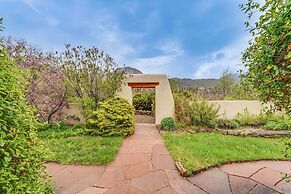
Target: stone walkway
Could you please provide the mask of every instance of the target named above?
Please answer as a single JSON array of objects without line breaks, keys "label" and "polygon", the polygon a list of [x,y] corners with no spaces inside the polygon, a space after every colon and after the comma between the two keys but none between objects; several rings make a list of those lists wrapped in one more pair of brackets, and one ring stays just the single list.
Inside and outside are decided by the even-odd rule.
[{"label": "stone walkway", "polygon": [[90,191],[93,193],[101,193],[103,192],[107,194],[112,193],[112,194],[149,193],[165,193],[169,194],[174,193],[204,193],[201,189],[188,182],[185,178],[181,177],[175,167],[175,165],[170,154],[167,150],[159,134],[154,125],[144,124],[137,124],[134,135],[126,138],[115,160],[105,171],[101,178],[97,182],[94,187],[90,187]]},{"label": "stone walkway", "polygon": [[135,115],[135,123],[138,123],[143,124],[141,123],[149,124],[153,124],[155,123],[155,119],[154,116],[148,115]]},{"label": "stone walkway", "polygon": [[101,177],[104,172],[106,168],[106,166],[100,166],[94,165],[96,166],[76,165],[63,165],[52,163],[48,163],[46,164],[47,170],[50,176],[54,177],[54,190],[56,194],[74,194],[82,191],[95,184],[97,180]]},{"label": "stone walkway", "polygon": [[47,164],[48,169],[50,174],[56,178],[55,188],[57,193],[102,194],[100,193],[125,194],[154,193],[158,194],[187,193],[191,194],[194,193],[235,193],[287,193],[291,191],[290,183],[281,180],[283,175],[280,172],[286,172],[290,174],[291,162],[267,161],[225,165],[218,168],[214,168],[194,176],[186,178],[180,176],[177,170],[170,154],[167,150],[159,134],[154,125],[148,124],[136,124],[135,134],[125,139],[121,148],[115,160],[108,167],[90,166],[69,166],[53,164]]},{"label": "stone walkway", "polygon": [[268,194],[291,193],[291,182],[288,183],[287,181],[283,179],[284,173],[291,175],[291,161],[259,161],[257,162],[251,162],[230,164],[224,165],[218,168],[214,168],[188,178],[187,179],[193,184],[198,186],[209,193],[220,194],[220,193],[227,194],[243,194],[247,193],[252,194]]}]

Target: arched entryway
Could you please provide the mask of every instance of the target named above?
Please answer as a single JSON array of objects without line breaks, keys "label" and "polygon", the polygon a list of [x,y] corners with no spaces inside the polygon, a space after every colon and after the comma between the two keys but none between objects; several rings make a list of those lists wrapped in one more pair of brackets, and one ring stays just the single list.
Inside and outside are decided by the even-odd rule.
[{"label": "arched entryway", "polygon": [[130,74],[132,75],[127,75],[125,82],[123,85],[119,94],[119,96],[124,98],[127,99],[131,104],[133,96],[132,92],[132,88],[155,88],[155,124],[160,124],[160,123],[163,118],[170,117],[174,117],[174,102],[168,78],[166,75],[158,74],[159,75],[153,74]]}]

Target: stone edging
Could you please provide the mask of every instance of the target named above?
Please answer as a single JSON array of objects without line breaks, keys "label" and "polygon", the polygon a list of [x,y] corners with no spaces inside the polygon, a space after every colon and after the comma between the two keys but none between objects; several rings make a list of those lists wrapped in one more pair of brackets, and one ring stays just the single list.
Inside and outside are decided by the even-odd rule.
[{"label": "stone edging", "polygon": [[[282,131],[278,131],[264,130],[256,128],[248,128],[240,130],[236,129],[231,129],[233,130],[227,129],[216,129],[206,128],[202,128],[196,131],[193,131],[193,133],[198,132],[217,132],[224,135],[231,135],[245,137],[245,136],[260,137],[274,138],[277,137],[291,137],[291,131],[285,131],[287,130]],[[189,132],[191,132],[190,130]]]}]

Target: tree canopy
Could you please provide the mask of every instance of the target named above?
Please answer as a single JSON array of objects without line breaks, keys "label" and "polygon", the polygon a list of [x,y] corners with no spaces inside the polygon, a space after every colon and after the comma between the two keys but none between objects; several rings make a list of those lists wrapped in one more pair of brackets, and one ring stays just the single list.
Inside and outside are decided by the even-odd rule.
[{"label": "tree canopy", "polygon": [[100,50],[94,47],[87,49],[81,46],[73,47],[66,45],[66,51],[61,54],[61,61],[62,69],[65,75],[66,80],[66,84],[71,95],[82,105],[83,111],[85,118],[92,111],[96,109],[99,102],[104,100],[115,96],[117,91],[121,88],[121,85],[125,77],[125,73],[118,66],[114,61],[112,57]]},{"label": "tree canopy", "polygon": [[[247,73],[244,74],[245,82],[250,85],[256,90],[261,101],[274,103],[276,109],[290,112],[291,106],[290,100],[291,86],[290,79],[291,81],[291,1],[287,0],[265,0],[265,4],[260,4],[252,0],[248,0],[248,2],[241,5],[241,10],[247,15],[250,20],[244,23],[251,34],[252,38],[249,42],[249,46],[243,54],[243,62],[248,69]],[[258,14],[260,14],[259,19],[253,25],[250,21]]]}]

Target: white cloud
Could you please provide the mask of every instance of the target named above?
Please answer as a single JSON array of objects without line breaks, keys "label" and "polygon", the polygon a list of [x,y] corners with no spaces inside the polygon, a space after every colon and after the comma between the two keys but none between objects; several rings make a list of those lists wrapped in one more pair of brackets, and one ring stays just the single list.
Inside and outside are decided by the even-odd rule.
[{"label": "white cloud", "polygon": [[184,52],[179,43],[180,42],[168,40],[167,41],[163,41],[159,44],[155,45],[155,49],[159,50],[163,53],[160,55],[151,57],[141,58],[134,59],[128,62],[128,65],[136,68],[140,70],[144,73],[155,73],[170,74],[173,70],[174,69],[170,66],[173,65],[177,63],[177,59],[182,56],[183,56]]},{"label": "white cloud", "polygon": [[37,5],[36,7],[37,0],[23,0],[23,2],[36,12],[36,13],[41,14],[41,12],[37,7]]},{"label": "white cloud", "polygon": [[50,26],[57,26],[59,24],[59,20],[54,17],[50,16],[46,16],[46,18],[45,18],[47,22]]},{"label": "white cloud", "polygon": [[[176,59],[184,53],[178,41],[170,40],[164,40],[159,42],[154,45],[150,45],[155,49],[160,51],[161,54],[156,56],[150,57],[140,57],[139,54],[143,52],[149,45],[144,45],[138,43],[142,42],[143,36],[148,32],[136,33],[129,32],[123,30],[120,26],[117,18],[112,14],[106,10],[96,10],[96,13],[98,13],[98,17],[94,18],[94,25],[91,25],[90,30],[90,36],[94,37],[93,44],[94,45],[100,48],[112,56],[119,65],[123,65],[130,66],[138,69],[145,73],[170,73],[169,64],[174,63]],[[76,22],[84,22],[83,15],[78,18]],[[86,22],[82,24],[87,25]]]},{"label": "white cloud", "polygon": [[[224,70],[228,69],[232,72],[236,73],[239,69],[244,69],[241,60],[242,55],[241,54],[247,46],[250,36],[247,36],[247,35],[240,38],[233,42],[229,45],[210,54],[201,58],[198,62],[198,67],[194,74],[194,78],[215,78],[219,77]],[[216,56],[220,55],[220,57]]]},{"label": "white cloud", "polygon": [[100,11],[101,12],[95,20],[93,25],[90,30],[90,35],[94,37],[94,45],[98,47],[114,57],[113,58],[120,64],[126,63],[127,57],[136,53],[137,49],[132,43],[135,39],[141,35],[124,31],[120,27],[114,16],[109,14],[108,12],[104,12]]}]

